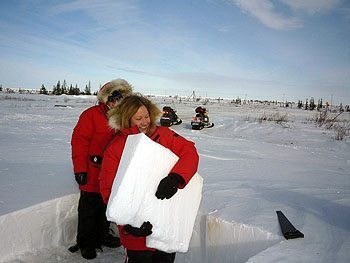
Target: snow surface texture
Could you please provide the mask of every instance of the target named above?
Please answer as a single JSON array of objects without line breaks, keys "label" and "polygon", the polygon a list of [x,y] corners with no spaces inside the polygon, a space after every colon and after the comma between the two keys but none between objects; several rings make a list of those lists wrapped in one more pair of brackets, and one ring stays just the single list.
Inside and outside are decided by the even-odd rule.
[{"label": "snow surface texture", "polygon": [[26,251],[33,251],[39,249],[45,249],[61,245],[67,245],[75,240],[77,209],[78,193],[53,200],[48,201],[0,217],[2,243],[0,247],[0,254],[2,259],[10,258],[14,255],[22,253]]},{"label": "snow surface texture", "polygon": [[158,200],[155,195],[160,180],[167,176],[179,158],[168,149],[153,141],[145,135],[141,134],[128,136],[115,179],[113,185],[107,208],[107,219],[120,225],[129,224],[136,227],[140,227],[143,222],[150,221],[153,226],[152,234],[146,238],[146,243],[148,247],[155,248],[167,252],[187,252],[195,220],[200,203],[203,179],[196,173],[185,188],[179,190],[171,199]]},{"label": "snow surface texture", "polygon": [[[188,252],[176,254],[176,262],[202,263],[207,262],[256,262],[260,263],[283,262],[350,262],[350,140],[347,136],[343,141],[335,140],[334,130],[315,125],[315,112],[264,104],[235,105],[227,101],[209,101],[205,106],[209,111],[210,120],[216,124],[213,128],[199,131],[191,131],[189,123],[196,107],[202,105],[198,102],[180,101],[173,98],[152,97],[160,108],[166,105],[175,108],[183,123],[172,128],[184,137],[195,142],[200,156],[199,174],[204,178],[203,194]],[[95,104],[95,97],[53,96],[0,93],[0,216],[0,247],[5,246],[19,234],[26,237],[27,233],[5,232],[12,220],[16,220],[22,231],[31,231],[33,240],[45,237],[44,244],[51,244],[58,236],[58,245],[43,249],[27,239],[16,241],[14,250],[1,251],[0,262],[41,262],[85,262],[78,253],[68,253],[67,247],[74,244],[75,232],[68,237],[66,229],[76,229],[76,219],[61,224],[63,208],[57,209],[60,198],[66,198],[76,205],[77,186],[72,172],[70,142],[72,130],[81,112],[88,107]],[[306,234],[304,239],[285,240],[281,233],[275,210],[281,210],[298,230]],[[88,262],[125,262],[123,249],[104,249],[97,258]],[[44,226],[46,216],[40,216],[42,203],[51,200],[50,215],[57,221],[46,225],[51,227],[52,237],[42,235],[43,231],[35,230],[38,225]],[[273,121],[262,121],[262,116],[271,116],[276,114],[287,115],[287,121],[280,123]],[[338,123],[350,123],[350,114],[345,112],[336,119]],[[56,103],[68,107],[55,107]],[[330,118],[334,117],[339,113],[331,113]],[[23,217],[21,209],[29,216]],[[5,220],[6,217],[15,219]]]}]

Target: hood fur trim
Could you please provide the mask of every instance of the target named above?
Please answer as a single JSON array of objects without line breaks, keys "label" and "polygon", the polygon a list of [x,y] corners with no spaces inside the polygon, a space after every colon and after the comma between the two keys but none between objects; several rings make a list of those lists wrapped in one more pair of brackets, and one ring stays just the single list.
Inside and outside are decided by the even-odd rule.
[{"label": "hood fur trim", "polygon": [[112,129],[116,130],[120,129],[120,124],[119,126],[120,121],[119,117],[121,116],[118,113],[116,108],[115,108],[108,110],[108,121],[109,125]]},{"label": "hood fur trim", "polygon": [[115,90],[119,90],[123,97],[125,97],[132,94],[132,87],[126,80],[122,79],[115,79],[103,85],[97,95],[97,98],[100,102],[107,103],[108,98]]}]

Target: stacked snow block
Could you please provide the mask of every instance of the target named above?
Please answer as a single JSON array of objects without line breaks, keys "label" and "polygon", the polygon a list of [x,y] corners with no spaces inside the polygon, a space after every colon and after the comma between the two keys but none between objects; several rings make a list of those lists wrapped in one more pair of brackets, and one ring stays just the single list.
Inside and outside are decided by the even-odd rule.
[{"label": "stacked snow block", "polygon": [[168,174],[179,158],[168,149],[150,139],[145,134],[130,135],[127,140],[113,185],[107,209],[107,219],[121,225],[129,224],[135,227],[140,227],[144,221],[149,221],[153,225],[152,234],[146,238],[146,246],[167,252],[187,252],[191,237],[202,194],[203,179],[200,175],[196,173],[184,189],[179,189],[175,195],[170,199],[160,200],[156,198],[155,194],[160,180]]}]

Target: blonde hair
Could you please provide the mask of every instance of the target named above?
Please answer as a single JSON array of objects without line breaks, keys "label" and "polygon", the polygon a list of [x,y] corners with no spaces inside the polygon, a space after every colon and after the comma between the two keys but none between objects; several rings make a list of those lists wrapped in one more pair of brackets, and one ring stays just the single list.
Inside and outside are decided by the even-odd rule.
[{"label": "blonde hair", "polygon": [[145,106],[147,108],[150,118],[150,127],[155,127],[157,119],[161,113],[160,109],[151,101],[145,97],[139,94],[135,94],[124,98],[117,106],[117,107],[112,109],[108,112],[109,124],[111,128],[118,129],[122,129],[131,127],[130,121],[132,117],[138,110],[141,106]]}]

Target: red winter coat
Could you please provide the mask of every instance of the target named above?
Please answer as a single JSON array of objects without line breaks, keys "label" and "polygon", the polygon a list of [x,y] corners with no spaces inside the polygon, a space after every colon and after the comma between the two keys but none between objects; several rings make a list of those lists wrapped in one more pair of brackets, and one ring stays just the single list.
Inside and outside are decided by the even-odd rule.
[{"label": "red winter coat", "polygon": [[73,131],[71,142],[72,150],[72,162],[73,160],[74,173],[81,172],[87,172],[87,185],[79,185],[79,189],[89,192],[100,192],[99,183],[99,175],[101,167],[103,152],[104,150],[115,134],[114,130],[109,127],[106,115],[108,109],[107,105],[103,103],[99,103],[98,105],[90,107],[81,114],[77,123]]},{"label": "red winter coat", "polygon": [[[170,129],[166,127],[157,127],[152,130],[150,138],[160,144],[169,149],[180,158],[179,159],[172,169],[171,172],[181,175],[185,182],[180,188],[184,188],[196,172],[198,167],[199,157],[193,142],[187,140]],[[119,164],[120,160],[125,144],[128,135],[140,133],[138,129],[136,126],[125,130],[117,135],[106,149],[104,155],[100,177],[100,187],[102,196],[105,203],[107,203],[110,195],[112,186]],[[146,247],[146,237],[135,237],[129,234],[124,234],[122,230],[122,226],[118,226],[121,242],[124,247],[131,250],[154,250]]]}]

